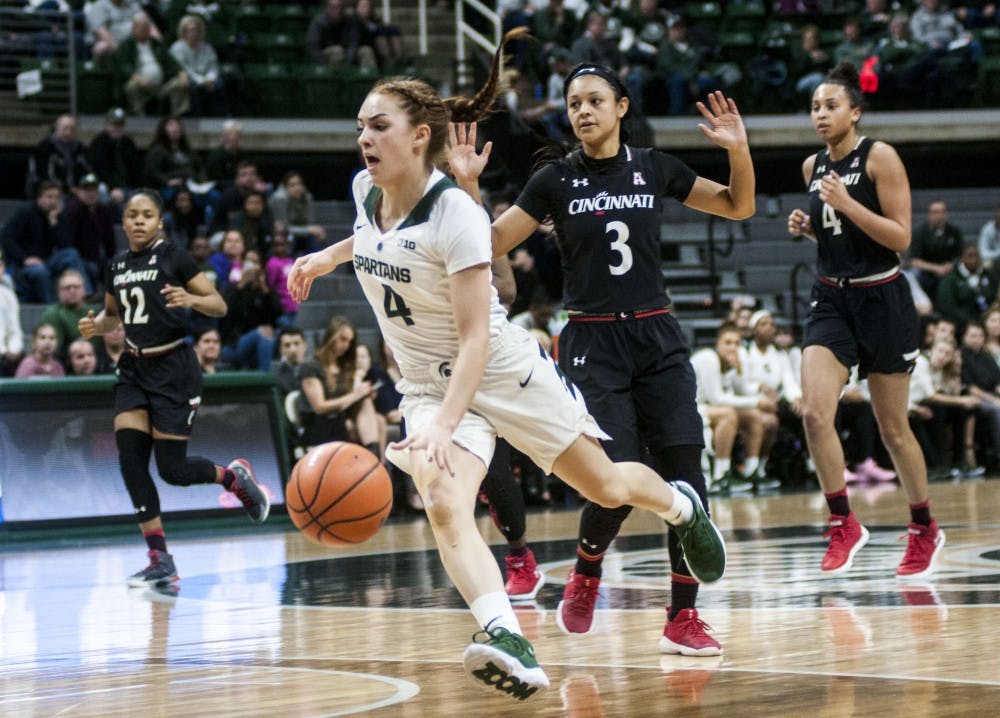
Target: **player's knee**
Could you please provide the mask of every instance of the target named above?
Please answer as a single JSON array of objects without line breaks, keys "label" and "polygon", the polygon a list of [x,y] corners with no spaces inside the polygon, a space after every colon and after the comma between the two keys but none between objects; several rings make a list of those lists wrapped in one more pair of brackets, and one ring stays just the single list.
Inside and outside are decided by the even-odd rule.
[{"label": "player's knee", "polygon": [[154,445],[154,452],[158,474],[168,484],[179,486],[187,486],[194,483],[186,453],[187,442],[172,440],[155,440]]},{"label": "player's knee", "polygon": [[803,408],[802,419],[804,428],[807,433],[813,435],[822,432],[823,430],[833,426],[835,409],[831,411],[825,408],[808,403]]},{"label": "player's knee", "polygon": [[455,521],[457,509],[454,493],[439,482],[431,483],[423,496],[425,510],[428,520],[433,526],[441,528],[451,526]]},{"label": "player's knee", "polygon": [[627,505],[631,497],[627,485],[616,477],[616,478],[598,482],[588,493],[587,499],[607,509],[615,509]]},{"label": "player's knee", "polygon": [[905,444],[909,434],[911,433],[908,424],[895,421],[888,421],[879,425],[879,429],[881,437],[887,449],[893,451],[901,447]]}]

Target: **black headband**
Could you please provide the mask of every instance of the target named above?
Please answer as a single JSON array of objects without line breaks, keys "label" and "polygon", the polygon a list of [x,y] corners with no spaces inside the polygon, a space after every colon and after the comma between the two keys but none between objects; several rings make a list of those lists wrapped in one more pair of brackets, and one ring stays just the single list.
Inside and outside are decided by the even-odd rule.
[{"label": "black headband", "polygon": [[605,80],[615,91],[619,97],[630,97],[629,93],[624,84],[614,72],[603,66],[590,63],[583,63],[575,67],[569,74],[564,82],[564,101],[568,94],[568,89],[571,82],[578,77],[584,75],[595,75]]}]

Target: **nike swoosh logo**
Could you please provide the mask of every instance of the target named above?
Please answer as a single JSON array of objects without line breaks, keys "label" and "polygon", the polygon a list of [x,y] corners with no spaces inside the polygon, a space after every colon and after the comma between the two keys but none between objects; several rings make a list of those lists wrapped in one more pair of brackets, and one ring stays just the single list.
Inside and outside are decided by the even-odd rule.
[{"label": "nike swoosh logo", "polygon": [[532,377],[533,373],[533,368],[532,370],[524,381],[519,381],[519,385],[522,389],[523,388],[529,383]]}]

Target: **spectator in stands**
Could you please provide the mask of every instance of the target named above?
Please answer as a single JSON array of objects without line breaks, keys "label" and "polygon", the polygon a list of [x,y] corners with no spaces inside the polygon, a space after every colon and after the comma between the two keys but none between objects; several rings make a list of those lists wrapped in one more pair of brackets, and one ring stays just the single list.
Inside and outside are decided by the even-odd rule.
[{"label": "spectator in stands", "polygon": [[877,45],[879,89],[876,98],[881,106],[891,109],[910,107],[919,107],[926,109],[939,106],[943,95],[942,80],[939,67],[926,45],[912,38],[910,31],[909,18],[905,13],[896,13],[890,22],[888,35],[879,40]]},{"label": "spectator in stands", "polygon": [[98,373],[104,374],[109,373],[115,373],[120,359],[125,349],[125,334],[124,325],[120,323],[116,328],[107,332],[102,336],[102,340],[97,346],[97,353]]},{"label": "spectator in stands", "polygon": [[219,331],[213,328],[203,328],[195,336],[193,348],[203,374],[214,374],[218,371],[227,369],[226,363],[221,362],[221,339]]},{"label": "spectator in stands", "polygon": [[942,7],[941,0],[920,0],[919,6],[913,13],[910,20],[911,33],[915,39],[927,45],[932,49],[944,54],[959,46],[967,46],[972,40],[971,34],[967,33],[953,12],[947,7]]},{"label": "spectator in stands", "polygon": [[[889,34],[890,25],[893,15],[888,6],[888,0],[866,0],[864,9],[860,14],[860,19],[863,37],[872,42],[877,42],[881,38]],[[909,20],[907,15],[907,25]]]},{"label": "spectator in stands", "polygon": [[821,44],[819,27],[814,24],[807,24],[799,30],[800,43],[792,47],[789,65],[789,74],[798,94],[805,97],[807,101],[811,101],[812,94],[818,85],[822,82],[832,65],[830,57]]},{"label": "spectator in stands", "polygon": [[983,323],[985,334],[985,339],[984,348],[1000,366],[1000,305],[994,303],[983,315]]},{"label": "spectator in stands", "polygon": [[793,375],[797,384],[801,387],[801,369],[802,351],[801,347],[797,344],[793,330],[791,326],[783,324],[777,327],[774,339],[774,345],[777,350],[786,357]]},{"label": "spectator in stands", "polygon": [[201,162],[195,151],[189,145],[184,127],[180,119],[172,116],[161,118],[157,126],[146,156],[146,173],[149,183],[155,188],[159,189],[165,201],[169,202],[174,194],[187,180],[200,181],[202,174]]},{"label": "spectator in stands", "polygon": [[211,253],[211,246],[208,239],[200,234],[191,239],[189,251],[199,270],[204,273],[214,286],[219,287],[218,273],[214,265],[210,261]]},{"label": "spectator in stands", "polygon": [[[896,473],[878,465],[875,457],[877,453],[884,453],[878,432],[867,379],[859,379],[857,367],[853,367],[848,382],[842,392],[835,421],[841,437],[847,437],[845,444],[845,459],[844,480],[849,484],[868,480],[879,481],[892,481],[896,479]],[[853,463],[854,469],[849,468]]]},{"label": "spectator in stands", "polygon": [[292,297],[287,286],[287,279],[294,262],[291,252],[291,246],[287,231],[282,223],[275,223],[274,232],[271,242],[271,255],[267,260],[265,268],[265,275],[268,284],[279,298],[283,312],[278,321],[279,327],[294,327],[299,305]]},{"label": "spectator in stands", "polygon": [[[520,116],[526,123],[538,122],[547,137],[557,142],[563,142],[572,132],[566,111],[566,104],[563,95],[563,88],[565,80],[572,68],[570,51],[563,47],[557,46],[551,49],[546,60],[549,69],[544,102],[520,110]],[[630,84],[631,92],[640,91],[644,80],[640,73],[636,73],[634,82]]]},{"label": "spectator in stands", "polygon": [[97,358],[93,343],[80,337],[71,342],[68,348],[67,375],[76,376],[88,376],[97,374]]},{"label": "spectator in stands", "polygon": [[233,180],[237,175],[239,165],[247,158],[241,148],[242,124],[235,120],[226,120],[223,124],[220,144],[216,145],[209,153],[205,161],[206,179],[214,181],[220,190],[228,189],[233,184]]},{"label": "spectator in stands", "polygon": [[154,99],[168,99],[170,115],[178,117],[186,113],[190,106],[188,90],[189,80],[187,74],[165,47],[163,43],[152,34],[152,24],[146,13],[139,13],[132,18],[132,34],[121,43],[114,56],[113,71],[116,78],[115,91],[120,100],[123,94],[133,115],[146,115],[147,102]]},{"label": "spectator in stands", "polygon": [[204,223],[204,210],[197,204],[191,191],[182,184],[167,204],[167,210],[164,214],[163,221],[163,231],[166,238],[181,247],[189,250],[193,239],[201,234]]},{"label": "spectator in stands", "polygon": [[757,384],[765,391],[780,398],[779,415],[783,409],[800,418],[802,413],[802,394],[801,387],[793,371],[788,355],[780,351],[774,344],[777,331],[771,312],[762,309],[752,313],[749,324],[753,339],[746,348],[741,348],[740,359],[748,382]]},{"label": "spectator in stands", "polygon": [[993,219],[986,222],[982,227],[979,234],[978,243],[981,258],[984,264],[988,269],[995,270],[1000,270],[1000,264],[996,263],[1000,255],[1000,234],[997,233],[1000,228],[1000,209],[998,209],[995,214]]},{"label": "spectator in stands", "polygon": [[100,200],[99,181],[97,175],[89,174],[81,178],[79,185],[73,191],[73,195],[68,201],[64,210],[64,217],[72,244],[84,262],[88,295],[103,295],[103,273],[108,260],[116,254],[116,243],[113,227],[115,219],[113,209]]},{"label": "spectator in stands", "polygon": [[930,436],[933,442],[931,466],[938,467],[944,466],[953,468],[949,475],[973,476],[982,474],[983,470],[978,463],[975,450],[975,420],[981,400],[970,394],[963,393],[962,378],[962,358],[952,342],[941,340],[934,343],[926,360],[931,382],[931,393],[922,399],[922,405],[932,413],[927,422]]},{"label": "spectator in stands", "polygon": [[90,44],[92,57],[97,60],[105,60],[111,57],[122,43],[131,35],[133,17],[143,11],[138,0],[95,0],[85,5],[84,9],[87,31],[86,41]]},{"label": "spectator in stands", "polygon": [[31,352],[20,361],[15,373],[15,378],[37,378],[52,377],[56,378],[65,376],[63,365],[54,357],[59,347],[55,329],[50,325],[42,323],[37,326],[34,332]]},{"label": "spectator in stands", "polygon": [[989,456],[984,455],[990,468],[996,468],[1000,455],[1000,367],[985,348],[985,331],[981,324],[970,322],[966,327],[962,339],[961,362],[961,380],[963,385],[968,388],[969,393],[980,401],[976,414],[989,428],[991,440],[989,444]]},{"label": "spectator in stands", "polygon": [[996,12],[997,6],[995,0],[961,0],[951,4],[952,11],[959,22],[966,28],[982,28],[996,26],[998,18]]},{"label": "spectator in stands", "polygon": [[181,19],[178,26],[178,39],[170,46],[170,53],[187,75],[191,110],[194,116],[216,117],[228,115],[228,105],[224,88],[220,77],[218,59],[215,49],[205,39],[205,20],[198,15],[188,14]]},{"label": "spectator in stands", "polygon": [[284,223],[294,245],[295,256],[318,250],[326,237],[325,229],[316,223],[313,197],[307,188],[301,175],[295,171],[290,171],[283,176],[277,188],[268,200],[268,206],[274,221]]},{"label": "spectator in stands", "polygon": [[862,36],[860,19],[853,17],[847,17],[844,22],[842,28],[843,40],[833,49],[833,57],[835,62],[849,61],[855,64],[858,68],[862,68],[866,60],[874,53],[874,43],[866,39]]},{"label": "spectator in stands", "polygon": [[266,372],[270,370],[274,350],[275,328],[282,312],[280,303],[276,295],[267,284],[260,253],[250,249],[244,256],[239,279],[227,285],[221,292],[229,311],[220,321],[219,327],[223,340],[222,358],[237,369],[250,369]]},{"label": "spectator in stands", "polygon": [[324,11],[316,14],[310,22],[305,39],[307,52],[315,64],[336,67],[344,63],[355,64],[357,60],[357,55],[361,33],[361,25],[346,9],[343,0],[327,0]]},{"label": "spectator in stands", "polygon": [[[765,481],[764,467],[778,429],[777,404],[774,394],[747,380],[740,362],[741,331],[735,326],[725,322],[718,331],[715,347],[702,349],[694,353],[691,360],[697,379],[697,399],[702,415],[712,421],[714,412],[707,407],[732,407],[737,413],[739,431],[742,435],[746,457],[742,474],[752,482]],[[730,466],[719,467],[721,475],[717,482],[714,477],[709,489],[717,493],[747,488]],[[717,453],[716,464],[721,461]]]},{"label": "spectator in stands", "polygon": [[9,282],[2,251],[0,251],[0,376],[5,377],[12,376],[23,355],[24,346],[22,329],[20,317],[20,306],[11,282]]},{"label": "spectator in stands", "polygon": [[376,391],[372,383],[367,381],[355,382],[356,354],[356,331],[350,320],[342,316],[335,316],[330,319],[321,342],[315,353],[315,360],[304,364],[300,369],[301,389],[308,402],[308,409],[302,416],[304,445],[311,446],[333,440],[356,440],[377,455],[381,455],[378,440],[378,423],[374,403]]},{"label": "spectator in stands", "polygon": [[549,55],[555,47],[570,48],[579,35],[579,20],[572,10],[566,8],[564,0],[548,0],[548,4],[535,12],[533,16],[532,33],[542,45],[541,50],[543,54]]},{"label": "spectator in stands", "polygon": [[586,29],[582,36],[575,40],[570,48],[573,64],[590,63],[612,68],[618,68],[622,62],[616,46],[608,42],[607,38],[608,26],[608,18],[598,10],[591,10],[586,17]]},{"label": "spectator in stands", "polygon": [[981,261],[977,243],[969,243],[964,247],[960,259],[949,273],[942,278],[938,286],[935,305],[941,315],[953,321],[960,328],[970,321],[978,321],[988,307],[998,299],[998,288],[996,278],[991,274],[986,272]]},{"label": "spectator in stands", "polygon": [[92,171],[86,155],[86,148],[77,137],[77,121],[73,115],[63,114],[56,119],[51,133],[39,143],[34,154],[34,181],[48,181],[56,183],[64,191],[69,191],[77,185],[79,178]]},{"label": "spectator in stands", "polygon": [[302,330],[296,327],[289,327],[282,330],[279,336],[279,360],[272,364],[272,371],[279,389],[283,397],[293,391],[301,388],[301,378],[299,371],[306,359],[308,348],[305,336]]},{"label": "spectator in stands", "polygon": [[510,317],[510,323],[528,330],[537,330],[542,332],[548,337],[550,345],[552,336],[550,329],[550,324],[555,314],[555,306],[543,286],[537,286],[526,310]]},{"label": "spectator in stands", "polygon": [[262,193],[257,191],[252,191],[244,197],[242,211],[230,214],[229,218],[228,227],[240,230],[243,235],[247,251],[256,250],[262,255],[266,255],[270,250],[270,244],[274,234],[274,222],[267,208],[266,196]]},{"label": "spectator in stands", "polygon": [[947,205],[942,199],[929,202],[927,209],[927,220],[914,230],[909,255],[911,267],[917,271],[917,280],[929,297],[936,297],[937,287],[941,279],[951,271],[961,254],[964,243],[961,229],[949,223]]},{"label": "spectator in stands", "polygon": [[705,67],[705,49],[689,41],[686,21],[681,17],[675,17],[670,24],[666,37],[660,45],[656,68],[658,75],[664,79],[668,97],[668,114],[679,115],[687,112],[695,100],[702,98],[719,87],[719,81],[709,73]]},{"label": "spectator in stands", "polygon": [[223,236],[220,250],[211,256],[208,261],[214,268],[217,279],[217,285],[220,290],[232,283],[238,282],[242,275],[242,264],[245,253],[245,243],[242,233],[236,229],[226,230]]},{"label": "spectator in stands", "polygon": [[49,181],[43,181],[38,185],[36,199],[18,209],[2,229],[2,246],[4,254],[13,274],[17,294],[23,303],[50,303],[54,301],[53,278],[66,269],[73,268],[85,274],[86,269],[78,251],[71,244],[71,239],[61,212],[62,193],[58,185]]},{"label": "spectator in stands", "polygon": [[142,168],[139,152],[132,138],[125,134],[126,115],[122,108],[114,107],[109,110],[106,116],[103,130],[92,139],[87,152],[89,162],[94,172],[104,185],[111,202],[118,208],[123,205],[127,191],[142,184],[141,178]]},{"label": "spectator in stands", "polygon": [[359,46],[372,48],[378,60],[378,66],[384,73],[388,73],[400,63],[403,57],[403,39],[400,29],[394,25],[383,23],[374,10],[372,0],[356,0],[354,15],[360,26]]},{"label": "spectator in stands", "polygon": [[57,356],[61,362],[66,362],[69,344],[80,335],[78,323],[93,307],[86,304],[85,280],[81,272],[73,269],[67,269],[58,278],[58,301],[46,308],[39,321],[55,328],[59,349]]},{"label": "spectator in stands", "polygon": [[256,164],[250,161],[244,160],[237,163],[234,181],[230,187],[223,191],[213,209],[209,232],[214,233],[230,226],[230,215],[241,211],[244,207],[244,202],[249,193],[256,192],[267,194],[270,189],[269,185],[260,178]]}]

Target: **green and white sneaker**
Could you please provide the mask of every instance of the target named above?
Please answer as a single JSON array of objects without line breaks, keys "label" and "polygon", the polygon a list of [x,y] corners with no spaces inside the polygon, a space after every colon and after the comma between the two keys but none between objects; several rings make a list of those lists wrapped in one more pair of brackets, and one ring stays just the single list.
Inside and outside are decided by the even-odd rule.
[{"label": "green and white sneaker", "polygon": [[505,628],[499,627],[474,633],[473,642],[465,650],[463,659],[465,670],[476,683],[485,690],[500,692],[519,701],[526,701],[549,688],[549,681],[545,673],[538,665],[532,645],[522,636],[512,633]]},{"label": "green and white sneaker", "polygon": [[709,518],[699,496],[688,483],[681,481],[670,482],[674,489],[688,497],[694,506],[694,512],[690,521],[681,525],[669,525],[677,534],[684,553],[684,557],[693,576],[699,583],[708,584],[718,581],[724,574],[726,563],[726,554],[725,545],[722,535]]}]

